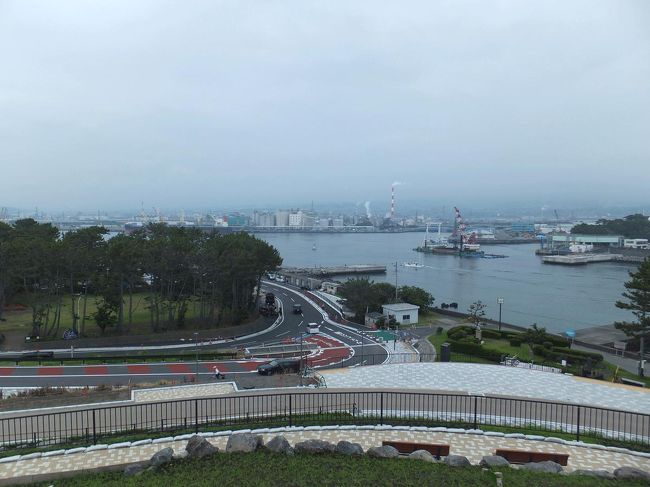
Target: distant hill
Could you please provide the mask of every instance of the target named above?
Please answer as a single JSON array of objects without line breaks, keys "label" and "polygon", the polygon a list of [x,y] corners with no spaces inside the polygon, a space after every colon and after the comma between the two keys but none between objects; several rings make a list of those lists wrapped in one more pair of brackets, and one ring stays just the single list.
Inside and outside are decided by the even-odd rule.
[{"label": "distant hill", "polygon": [[571,231],[572,234],[605,235],[621,235],[627,238],[643,238],[650,239],[650,218],[641,214],[633,214],[620,219],[614,219],[610,220],[604,219],[598,220],[596,224],[579,224],[573,227]]}]

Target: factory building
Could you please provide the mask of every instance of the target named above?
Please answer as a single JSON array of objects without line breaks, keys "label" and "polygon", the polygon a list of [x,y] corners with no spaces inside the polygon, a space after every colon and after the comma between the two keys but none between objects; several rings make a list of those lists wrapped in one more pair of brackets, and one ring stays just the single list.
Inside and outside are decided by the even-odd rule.
[{"label": "factory building", "polygon": [[558,246],[562,244],[577,244],[592,245],[595,247],[611,247],[618,248],[623,247],[624,237],[615,235],[581,235],[565,234],[563,235],[552,235],[552,242],[553,246]]},{"label": "factory building", "polygon": [[277,210],[275,214],[275,226],[281,227],[285,227],[289,226],[290,216],[290,211],[288,210]]}]

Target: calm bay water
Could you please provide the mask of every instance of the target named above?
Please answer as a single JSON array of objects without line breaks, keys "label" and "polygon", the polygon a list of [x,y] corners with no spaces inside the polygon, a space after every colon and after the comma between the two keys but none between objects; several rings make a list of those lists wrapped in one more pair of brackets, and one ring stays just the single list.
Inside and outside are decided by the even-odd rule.
[{"label": "calm bay water", "polygon": [[[577,329],[606,324],[629,318],[628,314],[613,305],[620,298],[630,270],[636,270],[635,266],[611,263],[590,264],[586,266],[568,267],[543,264],[540,257],[534,255],[537,244],[482,246],[486,253],[509,255],[507,259],[485,259],[461,258],[454,256],[421,254],[412,250],[421,243],[424,233],[384,234],[260,234],[256,235],[277,248],[284,260],[284,265],[305,267],[359,264],[377,264],[389,266],[387,274],[370,276],[373,280],[395,283],[395,262],[398,263],[397,275],[398,285],[415,285],[428,290],[435,298],[437,304],[454,301],[459,303],[459,311],[466,311],[470,304],[479,299],[488,305],[487,317],[498,318],[497,298],[504,298],[502,321],[525,326],[537,323],[559,333],[570,328]],[[414,261],[424,264],[424,269],[404,268],[402,263]],[[311,250],[315,243],[317,250]]]}]

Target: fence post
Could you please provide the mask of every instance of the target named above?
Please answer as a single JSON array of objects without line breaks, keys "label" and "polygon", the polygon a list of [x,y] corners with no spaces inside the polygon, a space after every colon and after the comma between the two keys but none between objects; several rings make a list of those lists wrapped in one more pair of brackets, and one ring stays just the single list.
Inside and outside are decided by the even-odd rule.
[{"label": "fence post", "polygon": [[478,396],[474,396],[474,422],[473,427],[474,429],[478,429],[477,417],[478,411],[478,404],[477,406],[478,400]]},{"label": "fence post", "polygon": [[580,415],[581,407],[579,406],[577,406],[577,417],[576,436],[576,441],[580,441]]},{"label": "fence post", "polygon": [[289,394],[289,425],[291,428],[292,424],[292,396],[293,395]]},{"label": "fence post", "polygon": [[380,396],[380,425],[383,425],[383,418],[384,414],[383,407],[383,403],[384,393],[382,392]]},{"label": "fence post", "polygon": [[94,408],[92,411],[92,422],[93,438],[93,442],[94,446],[97,442],[96,431],[96,411]]},{"label": "fence post", "polygon": [[199,425],[198,420],[199,422],[198,409],[198,399],[194,399],[195,413],[195,433],[198,434],[199,429]]}]

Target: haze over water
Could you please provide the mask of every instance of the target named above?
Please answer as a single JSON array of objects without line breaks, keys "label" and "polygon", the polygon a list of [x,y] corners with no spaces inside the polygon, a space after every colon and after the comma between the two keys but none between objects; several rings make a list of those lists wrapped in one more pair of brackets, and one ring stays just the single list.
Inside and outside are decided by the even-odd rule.
[{"label": "haze over water", "polygon": [[[421,254],[412,250],[421,243],[424,233],[384,234],[259,234],[258,236],[276,247],[284,260],[284,265],[305,267],[362,264],[379,264],[389,266],[387,274],[370,276],[374,280],[395,283],[394,263],[398,263],[398,285],[415,285],[428,290],[435,298],[435,304],[459,302],[459,311],[466,311],[470,304],[479,299],[488,305],[487,317],[498,319],[497,297],[504,298],[502,318],[504,322],[525,326],[535,323],[557,332],[607,324],[630,317],[627,313],[616,308],[614,302],[621,297],[630,270],[636,270],[635,266],[611,263],[605,263],[574,267],[547,265],[534,254],[537,244],[481,246],[488,253],[509,255],[504,259],[487,259],[461,258],[454,256]],[[405,268],[401,264],[412,261],[423,263],[424,269]],[[334,279],[345,281],[344,275]],[[316,243],[317,251],[311,250]]]}]

